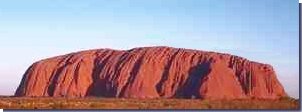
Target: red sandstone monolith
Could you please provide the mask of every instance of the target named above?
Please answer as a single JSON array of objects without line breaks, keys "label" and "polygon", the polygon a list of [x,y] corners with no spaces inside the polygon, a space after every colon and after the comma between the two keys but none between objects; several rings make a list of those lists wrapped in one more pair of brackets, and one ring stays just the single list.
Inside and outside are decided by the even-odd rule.
[{"label": "red sandstone monolith", "polygon": [[255,62],[236,56],[226,54],[185,49],[166,47],[145,47],[128,50],[115,50],[107,49],[91,50],[73,53],[42,60],[35,63],[27,70],[15,94],[16,96],[57,97],[85,97],[89,96],[106,97],[141,98],[186,98],[223,99],[239,99],[250,98],[277,99],[284,96],[287,96],[280,82],[278,81],[272,66]]}]

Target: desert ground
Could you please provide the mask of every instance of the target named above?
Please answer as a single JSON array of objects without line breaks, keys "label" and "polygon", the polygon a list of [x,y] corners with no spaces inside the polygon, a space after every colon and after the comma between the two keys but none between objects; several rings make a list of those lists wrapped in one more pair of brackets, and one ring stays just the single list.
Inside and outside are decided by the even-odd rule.
[{"label": "desert ground", "polygon": [[262,100],[258,99],[250,100],[211,100],[189,99],[131,99],[109,98],[97,98],[93,97],[83,98],[41,98],[19,97],[0,97],[0,108],[9,109],[299,109],[299,101],[295,99],[289,98],[284,98],[277,100]]}]

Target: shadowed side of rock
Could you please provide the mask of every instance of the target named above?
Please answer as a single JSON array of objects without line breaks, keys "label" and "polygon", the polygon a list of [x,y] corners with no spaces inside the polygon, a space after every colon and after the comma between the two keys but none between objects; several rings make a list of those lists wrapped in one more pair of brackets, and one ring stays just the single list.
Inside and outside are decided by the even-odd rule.
[{"label": "shadowed side of rock", "polygon": [[111,97],[136,98],[189,98],[220,99],[262,98],[267,99],[276,99],[287,95],[282,86],[278,80],[273,69],[270,65],[253,62],[237,56],[226,54],[185,49],[166,47],[145,47],[122,51],[106,49],[93,50],[78,52],[42,60],[35,63],[27,70],[15,94],[17,96],[40,96],[63,97],[84,97],[88,96]]}]

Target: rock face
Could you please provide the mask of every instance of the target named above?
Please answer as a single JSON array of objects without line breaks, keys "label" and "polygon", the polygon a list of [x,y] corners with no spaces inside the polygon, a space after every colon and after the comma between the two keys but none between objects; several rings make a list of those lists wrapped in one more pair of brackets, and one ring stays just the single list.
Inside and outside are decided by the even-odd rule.
[{"label": "rock face", "polygon": [[280,97],[287,96],[282,86],[278,81],[272,66],[255,62],[236,56],[226,54],[185,49],[166,47],[145,47],[141,48],[137,48],[125,51],[106,49],[84,51],[46,59],[35,63],[27,70],[14,96],[35,96],[68,97],[85,97],[89,96],[110,97],[137,98],[187,98],[222,99],[262,98],[267,99],[276,99]]}]

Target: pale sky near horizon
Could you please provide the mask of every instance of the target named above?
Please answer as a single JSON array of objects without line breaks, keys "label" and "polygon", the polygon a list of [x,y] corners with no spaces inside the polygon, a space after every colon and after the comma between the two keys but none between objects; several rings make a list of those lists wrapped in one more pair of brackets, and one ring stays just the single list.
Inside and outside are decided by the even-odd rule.
[{"label": "pale sky near horizon", "polygon": [[299,92],[299,43],[298,30],[299,26],[298,15],[298,0],[25,0],[7,0],[5,1],[0,1],[0,50],[2,53],[0,56],[0,95],[12,95],[17,87],[26,69],[34,62],[45,58],[68,53],[82,50],[100,48],[129,49],[134,47],[151,46],[166,46],[228,53],[244,57],[250,60],[271,64],[274,68],[280,81],[290,96],[298,98]]}]

